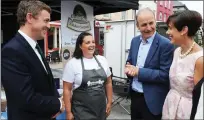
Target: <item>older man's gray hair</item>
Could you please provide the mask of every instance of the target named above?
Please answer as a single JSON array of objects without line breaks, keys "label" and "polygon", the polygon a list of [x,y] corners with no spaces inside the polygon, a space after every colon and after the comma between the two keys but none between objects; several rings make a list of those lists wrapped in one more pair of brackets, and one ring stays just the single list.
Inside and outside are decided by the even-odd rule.
[{"label": "older man's gray hair", "polygon": [[155,14],[153,10],[148,7],[145,8],[143,8],[138,11],[136,15],[136,21],[139,22],[137,20],[139,15],[143,13],[144,12],[148,11],[152,13],[155,19]]}]

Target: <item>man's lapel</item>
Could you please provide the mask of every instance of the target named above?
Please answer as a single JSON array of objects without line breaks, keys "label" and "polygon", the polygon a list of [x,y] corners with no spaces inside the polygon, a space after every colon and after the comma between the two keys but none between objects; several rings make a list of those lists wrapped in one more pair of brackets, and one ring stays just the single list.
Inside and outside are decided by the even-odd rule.
[{"label": "man's lapel", "polygon": [[158,33],[156,33],[156,34],[153,41],[148,53],[144,66],[144,67],[148,66],[148,65],[155,53],[158,47],[158,41],[159,43],[158,38],[159,40],[158,36],[159,38]]},{"label": "man's lapel", "polygon": [[35,66],[38,66],[39,70],[41,70],[44,74],[48,75],[45,69],[44,68],[44,67],[36,54],[33,49],[25,39],[20,33],[17,33],[16,36],[19,41],[20,42],[21,42],[23,46],[25,46],[27,51],[25,52],[27,52],[29,56],[27,57],[33,57],[29,60],[31,60],[34,65],[35,63]]},{"label": "man's lapel", "polygon": [[139,48],[141,41],[139,36],[138,38],[135,42],[133,46],[133,51],[132,51],[134,56],[133,61],[133,65],[136,65],[137,61],[137,59]]}]

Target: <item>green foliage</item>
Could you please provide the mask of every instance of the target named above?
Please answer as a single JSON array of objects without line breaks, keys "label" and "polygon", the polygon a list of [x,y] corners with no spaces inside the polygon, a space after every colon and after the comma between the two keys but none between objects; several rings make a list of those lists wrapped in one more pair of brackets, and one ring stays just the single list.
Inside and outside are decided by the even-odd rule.
[{"label": "green foliage", "polygon": [[199,30],[194,37],[194,41],[199,45],[202,47],[204,47],[203,40],[203,36]]}]

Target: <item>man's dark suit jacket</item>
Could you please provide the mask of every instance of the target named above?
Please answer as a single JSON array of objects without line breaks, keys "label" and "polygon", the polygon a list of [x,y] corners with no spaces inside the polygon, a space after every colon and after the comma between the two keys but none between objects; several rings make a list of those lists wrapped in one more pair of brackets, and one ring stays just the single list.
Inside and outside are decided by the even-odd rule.
[{"label": "man's dark suit jacket", "polygon": [[199,102],[200,98],[200,97],[202,93],[201,92],[202,86],[204,82],[204,77],[200,80],[199,81],[196,85],[195,85],[193,90],[192,93],[193,94],[192,99],[192,104],[193,102],[192,106],[190,118],[190,120],[194,120],[195,118],[195,116],[197,112],[197,108],[200,101]]},{"label": "man's dark suit jacket", "polygon": [[[142,83],[143,87],[144,96],[147,106],[152,114],[157,115],[161,114],[164,101],[169,90],[169,71],[173,58],[174,47],[170,42],[170,40],[164,37],[157,33],[156,32],[154,39],[147,56],[144,66],[144,68],[140,68],[139,71],[138,77],[138,81]],[[140,36],[134,37],[131,43],[130,51],[129,55],[127,59],[128,60],[126,61],[135,66],[137,62],[137,56],[140,44],[141,43]],[[132,88],[131,83],[132,85],[132,79],[130,82],[130,87],[129,92]]]},{"label": "man's dark suit jacket", "polygon": [[59,96],[53,80],[53,75],[49,76],[45,70],[41,62],[34,51],[30,45],[21,34],[17,33],[15,37],[8,42],[2,49],[1,69],[2,71],[2,83],[5,90],[7,100],[8,116],[8,120],[43,120],[50,119],[54,115],[60,110],[60,102],[58,98]]}]

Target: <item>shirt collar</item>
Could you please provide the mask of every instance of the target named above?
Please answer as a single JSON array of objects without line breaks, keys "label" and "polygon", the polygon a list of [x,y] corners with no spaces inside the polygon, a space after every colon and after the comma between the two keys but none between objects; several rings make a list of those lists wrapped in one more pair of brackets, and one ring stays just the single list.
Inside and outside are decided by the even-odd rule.
[{"label": "shirt collar", "polygon": [[147,43],[150,43],[150,45],[153,41],[156,34],[156,32],[155,30],[154,34],[145,41],[145,39],[144,41],[141,34],[140,39],[143,44]]},{"label": "shirt collar", "polygon": [[35,48],[37,44],[37,42],[30,37],[20,30],[17,31],[23,36],[33,49],[35,49]]}]

